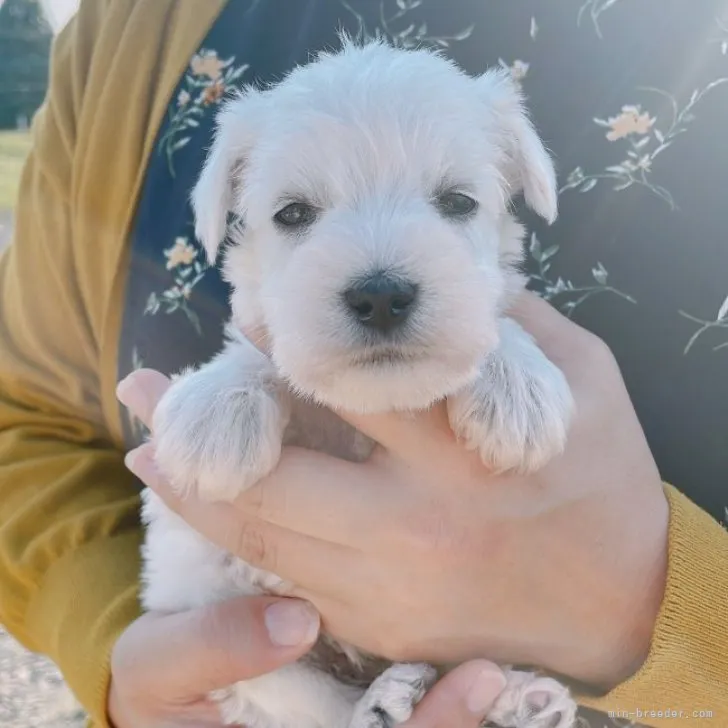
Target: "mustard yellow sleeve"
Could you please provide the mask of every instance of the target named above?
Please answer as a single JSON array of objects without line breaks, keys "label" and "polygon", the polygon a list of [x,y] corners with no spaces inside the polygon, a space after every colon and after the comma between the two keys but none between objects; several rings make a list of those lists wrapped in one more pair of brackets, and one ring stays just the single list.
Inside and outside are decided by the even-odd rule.
[{"label": "mustard yellow sleeve", "polygon": [[72,244],[75,222],[70,212],[75,188],[74,160],[79,109],[83,105],[87,79],[106,5],[104,0],[84,2],[80,13],[55,42],[48,95],[32,126],[33,146],[22,176],[12,244],[0,260],[0,620],[24,645],[53,659],[88,712],[102,726],[105,722],[107,656],[118,634],[138,614],[137,594],[140,536],[138,493],[104,427],[100,408],[98,342],[85,311],[95,303],[86,299],[79,283]]},{"label": "mustard yellow sleeve", "polygon": [[123,465],[118,405],[114,397],[118,343],[128,262],[128,241],[146,163],[176,83],[226,0],[181,3],[177,0],[82,0],[79,12],[53,44],[48,94],[32,125],[32,149],[22,174],[12,244],[0,259],[0,620],[22,644],[53,659],[96,726],[107,726],[106,701],[109,679],[109,655],[118,636],[139,613],[138,592],[141,536],[138,489]]},{"label": "mustard yellow sleeve", "polygon": [[709,515],[671,486],[665,486],[670,508],[668,570],[666,590],[658,617],[648,658],[637,674],[604,696],[579,700],[585,705],[656,728],[728,726],[728,532]]}]

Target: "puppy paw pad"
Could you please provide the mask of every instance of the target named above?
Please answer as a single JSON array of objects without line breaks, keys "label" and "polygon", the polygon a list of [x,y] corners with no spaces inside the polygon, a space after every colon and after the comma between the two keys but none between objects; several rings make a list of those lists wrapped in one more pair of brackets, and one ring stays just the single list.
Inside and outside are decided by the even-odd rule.
[{"label": "puppy paw pad", "polygon": [[403,663],[392,666],[374,681],[357,705],[349,728],[391,728],[409,720],[415,707],[436,679],[436,670],[427,664],[407,664]]}]

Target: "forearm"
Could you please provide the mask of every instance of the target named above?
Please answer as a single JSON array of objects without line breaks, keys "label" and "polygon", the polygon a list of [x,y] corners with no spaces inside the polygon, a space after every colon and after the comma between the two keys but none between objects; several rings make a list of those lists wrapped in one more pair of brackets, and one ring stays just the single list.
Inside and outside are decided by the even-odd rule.
[{"label": "forearm", "polygon": [[138,490],[123,465],[121,453],[94,442],[68,441],[69,431],[81,435],[87,428],[64,417],[31,412],[2,399],[0,403],[0,620],[26,647],[49,656],[59,667],[73,692],[94,720],[103,725],[108,677],[109,652],[119,634],[140,612],[137,598],[141,531],[139,520]]},{"label": "forearm", "polygon": [[[23,172],[14,218],[13,242],[0,258],[0,620],[27,646],[56,660],[74,692],[99,725],[104,725],[108,655],[118,635],[139,612],[137,595],[140,556],[139,489],[123,464],[120,427],[113,393],[117,360],[115,348],[123,303],[124,256],[140,179],[168,98],[222,0],[188,4],[167,0],[82,0],[78,12],[54,40],[47,97],[32,124],[32,147]],[[113,101],[120,93],[125,95],[124,115]]]}]

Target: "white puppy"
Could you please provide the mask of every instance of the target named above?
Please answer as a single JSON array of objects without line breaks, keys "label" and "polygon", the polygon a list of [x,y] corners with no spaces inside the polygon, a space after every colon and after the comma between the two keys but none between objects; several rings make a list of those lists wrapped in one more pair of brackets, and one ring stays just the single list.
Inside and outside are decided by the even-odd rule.
[{"label": "white puppy", "polygon": [[[367,458],[373,444],[340,420],[332,411],[418,410],[446,398],[453,431],[492,468],[533,471],[563,449],[573,402],[565,378],[503,309],[525,283],[519,271],[523,231],[509,212],[511,196],[522,191],[531,209],[550,222],[557,216],[554,166],[525,113],[519,90],[502,71],[471,78],[442,56],[425,50],[403,51],[378,42],[358,46],[344,40],[342,49],[294,70],[281,83],[264,90],[251,88],[227,103],[219,116],[215,140],[193,195],[197,234],[213,262],[226,238],[225,274],[234,289],[227,345],[210,363],[177,378],[155,413],[154,432],[158,464],[177,490],[211,500],[230,500],[275,468],[284,440],[354,460]],[[437,674],[429,665],[388,664],[324,636],[312,654],[300,662],[217,694],[226,721],[254,728],[383,728],[404,722]],[[145,493],[145,608],[177,611],[242,594],[286,591],[283,581],[219,550],[189,528],[150,492]],[[575,707],[566,690],[551,679],[509,669],[509,685],[488,718],[503,726],[564,727],[573,724]],[[265,330],[271,357],[263,356],[240,332]]]}]

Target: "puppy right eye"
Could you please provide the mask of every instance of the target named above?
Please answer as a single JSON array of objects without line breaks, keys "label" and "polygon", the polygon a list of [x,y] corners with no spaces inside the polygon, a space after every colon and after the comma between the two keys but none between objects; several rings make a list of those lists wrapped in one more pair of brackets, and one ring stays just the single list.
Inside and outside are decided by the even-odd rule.
[{"label": "puppy right eye", "polygon": [[289,204],[276,213],[274,217],[275,222],[283,227],[290,228],[296,228],[303,227],[310,224],[315,220],[317,213],[315,208],[305,203],[296,202]]}]

